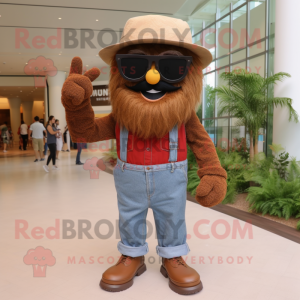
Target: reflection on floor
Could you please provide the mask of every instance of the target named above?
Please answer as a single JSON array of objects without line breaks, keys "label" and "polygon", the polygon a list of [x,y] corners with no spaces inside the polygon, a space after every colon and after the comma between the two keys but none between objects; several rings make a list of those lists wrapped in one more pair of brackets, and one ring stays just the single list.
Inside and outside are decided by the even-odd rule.
[{"label": "reflection on floor", "polygon": [[[101,152],[83,152],[81,162],[87,162],[86,166],[75,166],[76,150],[71,153],[61,153],[58,163],[59,169],[46,174],[42,167],[43,162],[33,163],[33,157],[23,157],[17,156],[0,159],[0,254],[0,291],[1,299],[27,300],[41,299],[45,300],[80,299],[183,299],[184,296],[177,295],[168,288],[168,281],[159,273],[160,261],[155,251],[156,241],[154,231],[148,239],[150,251],[146,257],[147,271],[141,276],[135,278],[133,287],[123,292],[113,294],[101,290],[98,285],[103,271],[117,260],[119,255],[116,246],[118,239],[116,224],[118,218],[117,199],[112,175],[91,169],[89,159],[101,158]],[[201,293],[190,297],[205,300],[219,299],[224,300],[286,300],[299,299],[300,291],[300,245],[275,235],[256,227],[246,227],[244,222],[240,222],[228,216],[188,201],[186,215],[189,237],[188,241],[191,251],[186,258],[187,262],[200,273],[204,288]],[[149,209],[148,220],[154,229],[154,224],[152,211]],[[43,257],[38,264],[45,262],[46,266],[37,266],[35,260]],[[87,235],[80,228],[89,228]],[[104,223],[111,224],[111,230]]]}]

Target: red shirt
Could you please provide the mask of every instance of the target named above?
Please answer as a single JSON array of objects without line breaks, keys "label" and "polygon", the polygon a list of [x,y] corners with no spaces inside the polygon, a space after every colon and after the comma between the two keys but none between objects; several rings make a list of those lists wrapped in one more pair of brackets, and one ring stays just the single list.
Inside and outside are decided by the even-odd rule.
[{"label": "red shirt", "polygon": [[[139,138],[135,135],[134,136],[130,131],[128,135],[127,154],[127,163],[141,165],[151,165],[164,164],[169,162],[169,132],[164,137],[160,139],[154,138],[147,139],[147,140]],[[186,160],[187,156],[186,135],[185,128],[184,124],[178,129],[178,142],[177,157],[177,161],[182,161]],[[116,124],[115,133],[116,133],[117,151],[118,156],[120,159],[120,128],[118,124]]]}]

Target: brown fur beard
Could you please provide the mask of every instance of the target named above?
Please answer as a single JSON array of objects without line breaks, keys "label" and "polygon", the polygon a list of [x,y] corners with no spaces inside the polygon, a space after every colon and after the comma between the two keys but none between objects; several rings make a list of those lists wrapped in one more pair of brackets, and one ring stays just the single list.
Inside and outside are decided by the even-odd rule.
[{"label": "brown fur beard", "polygon": [[192,112],[200,101],[200,93],[202,89],[202,79],[203,77],[200,59],[190,51],[180,47],[168,45],[150,44],[146,45],[134,45],[121,49],[118,53],[126,54],[133,49],[139,49],[150,55],[158,55],[163,52],[169,50],[175,50],[180,52],[185,56],[193,56],[193,61],[190,70],[184,80],[174,85],[182,88],[173,92],[167,92],[161,100],[154,102],[149,102],[145,100],[141,94],[128,89],[125,85],[132,86],[136,84],[124,79],[118,71],[116,60],[114,59],[111,66],[112,67],[110,77],[109,90],[111,98],[112,108],[112,113],[116,121],[120,126],[124,126],[131,132],[141,138],[146,139],[154,137],[161,138],[173,128],[177,124],[180,126],[188,121]]}]

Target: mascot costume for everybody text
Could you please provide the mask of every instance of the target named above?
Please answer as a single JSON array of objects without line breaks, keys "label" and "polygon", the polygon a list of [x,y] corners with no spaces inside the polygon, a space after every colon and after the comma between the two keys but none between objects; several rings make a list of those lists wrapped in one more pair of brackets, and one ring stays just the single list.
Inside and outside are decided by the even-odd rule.
[{"label": "mascot costume for everybody text", "polygon": [[114,173],[115,186],[117,191],[120,233],[121,239],[117,247],[122,255],[116,265],[112,266],[103,273],[100,285],[102,289],[112,292],[122,291],[132,286],[134,277],[143,274],[146,270],[144,258],[148,251],[148,245],[146,241],[146,218],[149,207],[153,210],[157,234],[157,254],[163,258],[160,271],[164,277],[169,278],[169,285],[172,290],[183,295],[194,294],[203,289],[199,274],[192,268],[187,265],[182,256],[187,255],[190,250],[186,241],[187,237],[185,218],[187,175],[187,144],[192,149],[199,167],[198,174],[201,180],[196,193],[196,199],[202,206],[209,207],[219,204],[225,197],[227,187],[226,180],[227,174],[221,166],[213,143],[195,113],[195,108],[199,104],[203,78],[202,69],[206,68],[212,60],[211,53],[203,47],[193,44],[189,25],[181,20],[163,16],[149,15],[129,19],[126,23],[120,43],[103,48],[98,55],[111,67],[109,86],[112,114],[96,120],[90,99],[93,90],[92,83],[101,73],[97,68],[93,68],[82,75],[82,60],[76,56],[72,61],[70,73],[64,84],[62,91],[62,102],[65,108],[67,123],[73,141],[81,139],[89,143],[116,138],[118,158]]}]

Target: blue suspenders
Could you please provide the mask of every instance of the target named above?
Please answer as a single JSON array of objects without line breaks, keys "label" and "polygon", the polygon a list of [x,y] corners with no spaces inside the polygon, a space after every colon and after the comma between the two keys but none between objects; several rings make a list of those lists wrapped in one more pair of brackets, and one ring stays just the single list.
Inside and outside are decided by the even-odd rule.
[{"label": "blue suspenders", "polygon": [[[178,127],[176,124],[169,133],[169,162],[176,162],[177,160],[178,139]],[[125,127],[121,127],[123,128],[120,128],[120,158],[123,162],[127,163],[127,153],[128,135],[128,131]]]}]

